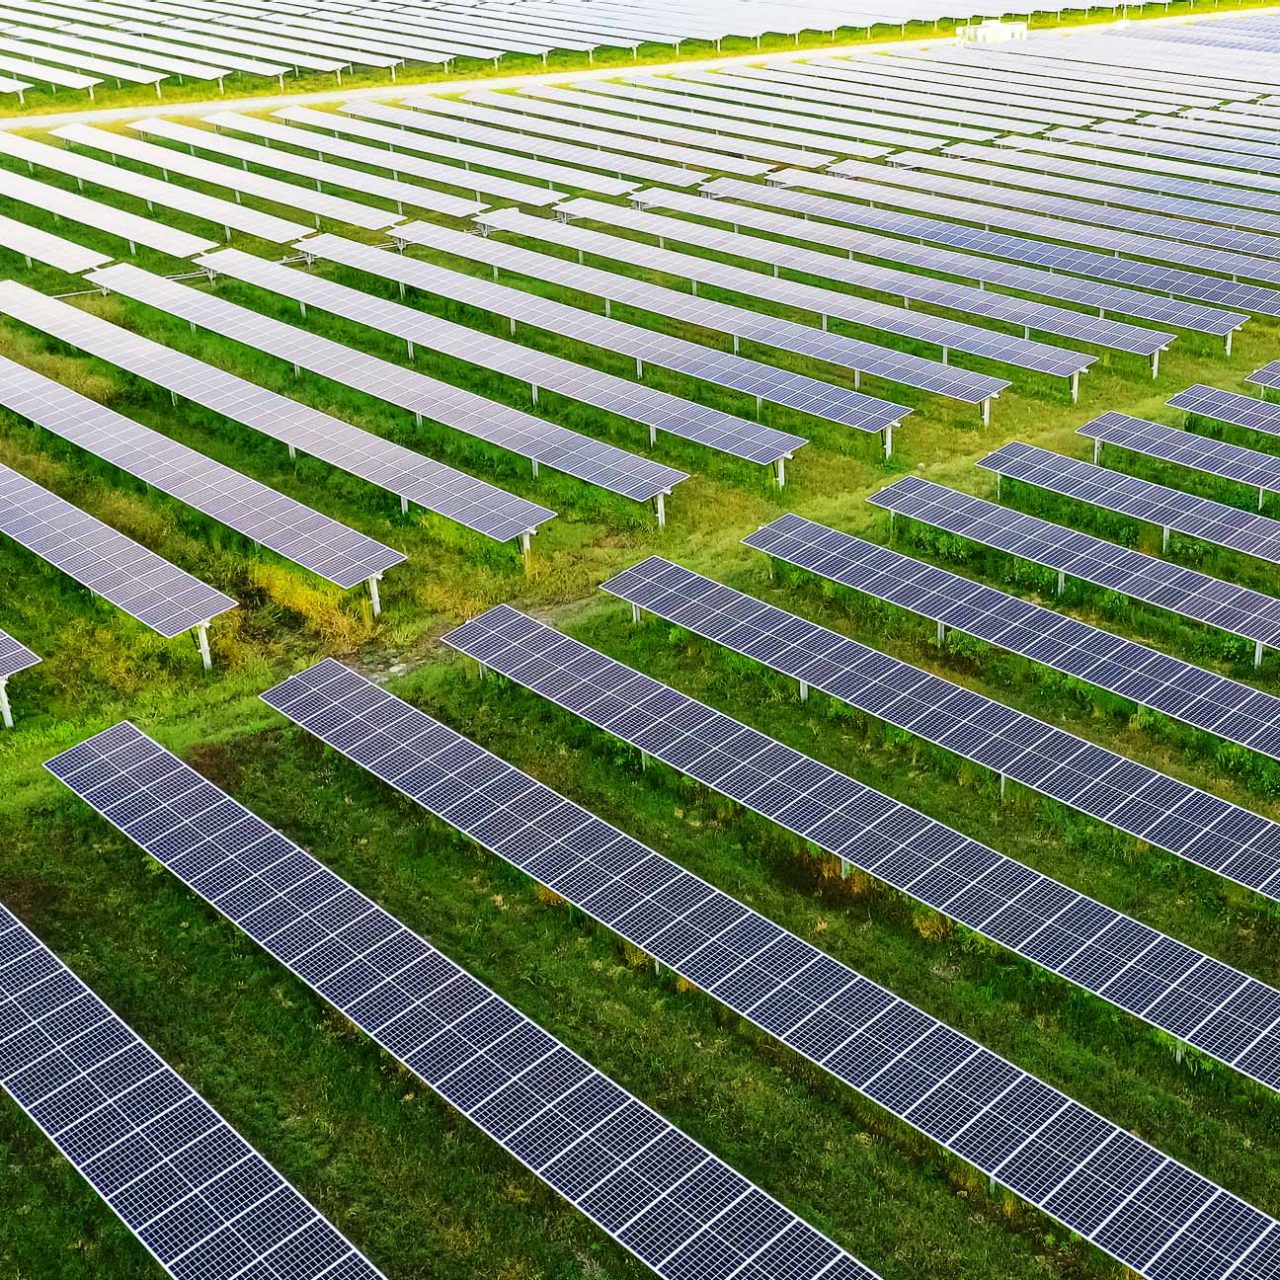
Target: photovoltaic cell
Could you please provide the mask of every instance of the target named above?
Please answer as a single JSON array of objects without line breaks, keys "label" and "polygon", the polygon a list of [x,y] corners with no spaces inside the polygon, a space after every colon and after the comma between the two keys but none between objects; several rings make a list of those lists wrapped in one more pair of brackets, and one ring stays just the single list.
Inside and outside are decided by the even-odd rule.
[{"label": "photovoltaic cell", "polygon": [[1271,647],[1280,646],[1280,600],[1027,514],[1014,511],[915,476],[907,476],[869,497],[869,501],[892,512],[987,545],[1101,587]]},{"label": "photovoltaic cell", "polygon": [[1273,563],[1280,563],[1280,521],[1090,463],[1015,441],[1001,447],[977,462],[980,467],[1042,489]]},{"label": "photovoltaic cell", "polygon": [[[636,500],[654,498],[686,475],[648,460],[460,388],[291,325],[127,264],[120,264],[91,274],[93,282],[231,339],[385,401],[527,457],[545,456],[550,466]],[[236,249],[196,259],[205,269],[260,282],[283,274],[286,284],[297,278],[297,288],[319,290],[326,283]],[[347,319],[369,320],[348,307]]]},{"label": "photovoltaic cell", "polygon": [[381,1274],[202,1098],[7,909],[0,904],[0,1084],[174,1280],[230,1280],[234,1277],[287,1277],[296,1280],[376,1280]]},{"label": "photovoltaic cell", "polygon": [[[1167,1020],[1180,999],[1169,999],[1184,975],[1230,972],[1222,987],[1231,989],[1229,1025],[1242,1040],[1271,1042],[1273,1018],[1280,1018],[1280,993],[1141,925],[900,805],[896,824],[878,816],[892,802],[875,791],[848,801],[850,779],[797,752],[786,757],[776,742],[769,747],[778,778],[805,775],[808,816],[780,819],[768,802],[744,801],[757,811],[1006,946],[1178,1036],[1187,1031],[1184,1019]],[[918,669],[658,557],[652,557],[604,584],[605,590],[709,640],[981,763],[988,763],[1001,732],[1030,744],[1024,758],[1066,747],[1069,736],[1024,716],[1014,721],[1007,708]],[[698,719],[703,743],[728,736],[731,745],[714,747],[735,761],[724,768],[724,786],[747,761],[731,742],[745,728],[689,699],[687,719]],[[889,849],[878,836],[891,825],[917,833],[904,849]],[[1234,1062],[1236,1039],[1225,1037],[1206,1050],[1215,1056]],[[858,814],[870,805],[882,826],[859,829]],[[1073,769],[1088,747],[1076,738],[1073,756],[1058,767]],[[1228,1011],[1201,1004],[1198,1011],[1206,1021]],[[1270,1062],[1274,1050],[1260,1047],[1250,1062]],[[1270,1088],[1280,1088],[1280,1072],[1264,1068]],[[945,741],[938,730],[949,718],[954,733]],[[1135,795],[1145,788],[1140,776],[1131,778]],[[1101,776],[1106,761],[1084,764]],[[1186,963],[1166,968],[1165,961],[1174,954]],[[1112,765],[1129,766],[1122,758],[1108,752]],[[1254,1015],[1260,1003],[1267,1012],[1259,1022]],[[609,664],[612,676],[630,669]],[[1042,782],[1035,789],[1055,794]]]},{"label": "photovoltaic cell", "polygon": [[0,532],[167,639],[205,623],[237,606],[237,602],[11,469],[0,464]]},{"label": "photovoltaic cell", "polygon": [[[1170,398],[1167,402],[1171,407],[1181,409],[1189,414],[1272,435],[1280,435],[1280,405],[1238,393],[1230,392],[1202,384],[1196,384]],[[1251,375],[1251,379],[1268,378],[1267,366]],[[1256,385],[1267,386],[1268,382],[1260,381]]]},{"label": "photovoltaic cell", "polygon": [[901,410],[886,420],[884,406],[855,391],[639,326],[417,259],[331,235],[313,237],[294,246],[309,257],[331,261],[508,318],[514,331],[517,324],[528,325],[579,343],[633,358],[640,374],[646,366],[660,367],[843,425],[876,432],[899,421]]},{"label": "photovoltaic cell", "polygon": [[[1280,1243],[1280,1226],[1095,1115],[949,1028],[801,943],[798,950],[776,925],[755,943],[757,959],[740,947],[757,932],[722,922],[710,943],[682,928],[679,905],[654,893],[662,908],[638,944],[660,957],[669,938],[668,962],[726,1003],[739,999],[759,1026],[1152,1280],[1170,1280],[1191,1264],[1202,1277],[1262,1276],[1250,1256],[1267,1266],[1263,1250]],[[919,863],[919,872],[968,842],[846,778],[826,799],[853,808],[857,818],[820,828],[816,797],[822,766],[503,605],[447,635],[450,645],[705,783],[823,843],[853,841],[863,857]],[[1253,1225],[1228,1243],[1205,1211],[1214,1201]],[[644,903],[621,904],[614,929],[644,918]],[[1203,1191],[1182,1202],[1166,1194],[1168,1186],[1185,1179]],[[772,966],[799,952],[792,984]],[[931,829],[942,842],[914,854],[913,843]],[[706,929],[695,899],[684,918]],[[963,875],[981,874],[981,866],[961,863]],[[677,871],[677,884],[696,886],[695,879]],[[533,857],[524,868],[536,876],[539,862]]]},{"label": "photovoltaic cell", "polygon": [[[690,1280],[708,1257],[759,1280],[875,1280],[873,1274],[563,1045],[330,870],[128,723],[119,724],[52,759],[45,766],[84,801],[198,894],[512,1155],[666,1280]],[[486,753],[451,740],[447,730],[378,691],[331,659],[271,690],[266,700],[289,714],[328,699],[357,718],[338,736],[375,762],[375,748],[400,726],[443,778],[474,765]]]},{"label": "photovoltaic cell", "polygon": [[0,312],[145,380],[320,459],[385,490],[498,541],[512,540],[533,532],[555,513],[334,417],[252,383],[12,281],[0,282]]},{"label": "photovoltaic cell", "polygon": [[0,356],[0,406],[101,458],[275,552],[345,588],[375,577],[405,559],[404,555],[328,517],[26,367]]},{"label": "photovoltaic cell", "polygon": [[743,542],[774,558],[972,636],[1271,757],[1280,760],[1280,698],[1032,602],[838,530],[789,514],[750,534]]}]

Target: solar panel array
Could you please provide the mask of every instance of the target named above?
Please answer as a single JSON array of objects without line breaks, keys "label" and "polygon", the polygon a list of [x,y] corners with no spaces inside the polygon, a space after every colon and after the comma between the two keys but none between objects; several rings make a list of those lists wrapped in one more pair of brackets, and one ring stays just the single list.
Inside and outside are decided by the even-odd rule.
[{"label": "solar panel array", "polygon": [[1280,698],[969,578],[790,513],[746,536],[743,543],[769,556],[967,634],[1276,759],[1280,759]]},{"label": "solar panel array", "polygon": [[[221,164],[172,148],[162,147],[92,126],[71,123],[52,130],[51,135],[70,143],[110,154],[161,170],[166,176],[170,172],[274,203],[371,230],[384,229],[398,220],[397,213],[247,170],[239,165]],[[278,227],[268,234],[265,223],[259,231],[241,228],[277,242],[307,234],[307,227],[291,222],[292,232],[281,238]],[[186,198],[199,195],[182,186],[170,189],[170,200],[181,201],[176,207],[197,213],[197,203]],[[276,168],[297,168],[289,155],[272,152],[270,158]],[[318,162],[304,164],[314,181],[324,167]],[[352,182],[368,179],[368,186],[376,185],[376,178],[361,174],[352,176]],[[130,192],[137,174],[129,176]],[[238,215],[244,221],[247,210]],[[229,212],[220,219],[228,222]]]},{"label": "solar panel array", "polygon": [[1274,563],[1280,563],[1280,522],[1254,513],[1030,445],[1014,441],[978,461],[980,467],[1051,492]]},{"label": "solar panel array", "polygon": [[[40,210],[42,216],[67,220],[122,239],[128,244],[131,254],[139,244],[179,258],[216,247],[216,242],[154,220],[125,211],[24,175],[0,168],[0,196]],[[13,223],[7,233],[20,251],[39,257],[36,249],[48,253],[48,242],[41,240],[42,233],[37,229],[26,230],[28,224]],[[57,265],[71,261],[66,250],[59,248]],[[5,144],[0,139],[0,153]]]},{"label": "solar panel array", "polygon": [[[747,597],[705,581],[698,587],[685,569],[664,570],[663,590],[691,597],[673,619],[863,711],[1136,837],[1234,878],[1230,868],[1265,895],[1280,898],[1280,857],[1274,853],[1280,826],[1198,789],[964,687]],[[718,614],[711,633],[700,631],[704,607]],[[626,595],[632,602],[666,615],[664,609]]]},{"label": "solar panel array", "polygon": [[[583,162],[605,168],[605,161],[585,148],[550,145],[558,154],[558,161],[532,157],[469,142],[430,137],[403,127],[391,127],[347,113],[360,104],[346,103],[340,112],[326,112],[304,107],[284,108],[273,113],[274,118],[297,126],[312,126],[305,138],[322,129],[385,144],[381,147],[361,147],[361,151],[380,153],[379,166],[424,177],[437,171],[455,170],[437,180],[465,184],[468,166],[479,166],[541,180],[551,185],[558,183],[613,196],[626,194],[637,184],[580,167],[569,167]],[[405,151],[445,157],[463,166],[463,173],[456,172],[456,167],[405,155]],[[517,143],[503,134],[502,143],[509,148]],[[686,181],[697,181],[697,175],[684,174]],[[210,116],[212,124],[223,120],[224,116]],[[269,123],[252,117],[255,126]],[[409,116],[415,113],[400,111],[400,115]],[[357,153],[344,148],[352,157]]]},{"label": "solar panel array", "polygon": [[[102,816],[191,888],[518,1160],[663,1277],[683,1280],[727,1263],[760,1280],[872,1280],[872,1273],[587,1063],[385,911],[130,724],[122,723],[52,759],[46,767]],[[390,712],[352,739],[381,738],[398,723],[442,773],[471,767],[484,753],[372,687],[334,660],[327,660],[263,695],[269,704],[305,718],[307,706],[321,699],[368,713],[384,698]]]},{"label": "solar panel array", "polygon": [[236,607],[237,602],[13,470],[0,464],[0,532],[167,639],[207,623],[213,618]]},{"label": "solar panel array", "polygon": [[[286,268],[235,249],[197,258],[207,270],[243,280],[474,365],[530,384],[535,399],[540,388],[650,426],[650,435],[662,431],[753,462],[770,465],[807,442],[801,438],[554,355],[531,349],[322,278]],[[641,501],[667,491],[686,474],[514,410],[505,410],[506,424],[515,424],[518,434],[496,425],[505,408],[466,391],[226,303],[123,266],[93,273],[95,281],[111,275],[115,289],[235,335],[255,346],[433,418],[522,453],[531,453],[530,436],[546,454],[549,465]],[[443,416],[452,405],[463,406],[456,418]]]},{"label": "solar panel array", "polygon": [[1280,405],[1263,401],[1253,397],[1200,384],[1194,384],[1169,399],[1168,406],[1183,410],[1189,414],[1272,435],[1280,435]]},{"label": "solar panel array", "polygon": [[[761,273],[706,258],[680,255],[687,275],[698,280],[853,323],[874,330],[936,345],[945,353],[952,350],[1056,376],[1071,377],[1092,363],[1095,358],[966,323],[790,280],[760,277]],[[757,237],[746,237],[686,220],[667,218],[640,208],[629,209],[583,197],[557,205],[557,213],[636,231],[665,240],[671,238],[704,251],[767,258],[784,257],[788,263],[810,273],[827,273],[824,258],[802,249],[771,249],[769,242]],[[644,191],[631,196],[635,204],[679,202],[694,198],[660,191]],[[833,263],[833,271],[840,274],[843,264]],[[673,273],[679,262],[671,262]]]},{"label": "solar panel array", "polygon": [[[1117,160],[1124,156],[1148,156],[1215,167],[1225,180],[1228,171],[1235,169],[1257,172],[1273,177],[1280,175],[1280,160],[1263,156],[1243,155],[1196,144],[1197,135],[1190,135],[1192,142],[1174,140],[1167,129],[1129,136],[1109,130],[1104,134],[1100,125],[1089,131],[1066,128],[1053,130],[1049,135],[1050,140],[1104,146],[1114,152]],[[1103,122],[1109,125],[1122,124],[1126,122]]]},{"label": "solar panel array", "polygon": [[729,172],[752,178],[767,173],[772,165],[742,157],[717,153],[686,144],[671,144],[616,131],[616,123],[596,119],[594,113],[581,113],[589,122],[575,123],[575,113],[546,118],[505,109],[502,100],[496,106],[443,98],[407,96],[403,101],[412,111],[374,104],[346,103],[341,111],[443,136],[507,147],[516,147],[533,155],[556,157],[555,149],[564,144],[596,150],[599,164],[611,172],[648,180],[687,186],[710,175],[701,169]]},{"label": "solar panel array", "polygon": [[9,280],[0,284],[0,312],[30,326],[202,406],[277,439],[412,502],[495,540],[507,541],[532,532],[555,513],[332,416],[316,410]]},{"label": "solar panel array", "polygon": [[1126,450],[1247,485],[1258,490],[1261,505],[1263,492],[1280,492],[1280,457],[1109,410],[1077,429],[1077,433],[1095,440],[1095,460],[1099,459],[1103,444],[1111,444]]},{"label": "solar panel array", "polygon": [[121,1019],[4,906],[0,904],[0,1084],[174,1279],[231,1280],[236,1276],[304,1280],[374,1280],[382,1274]]},{"label": "solar panel array", "polygon": [[[1273,1088],[1280,1087],[1275,1050],[1280,1044],[1280,993],[1183,946],[1080,894],[873,792],[849,800],[850,779],[795,751],[788,756],[773,742],[769,766],[780,780],[804,773],[804,810],[796,803],[786,818],[770,800],[745,799],[747,806],[1017,952],[1181,1038],[1194,1025],[1200,1048],[1230,1063],[1249,1045],[1248,1070]],[[652,557],[604,584],[604,589],[634,605],[861,709],[938,743],[938,728],[949,716],[966,756],[988,763],[999,731],[991,727],[999,715],[1010,738],[1041,734],[1026,754],[1063,748],[1026,716],[1015,722],[1005,708],[948,682],[663,559]],[[745,776],[758,782],[759,762],[748,771],[757,752],[736,750],[733,740],[743,726],[724,717],[707,721],[708,708],[689,699],[682,720],[701,721],[693,736],[725,757],[717,766],[689,764],[685,770],[739,800]],[[626,667],[611,665],[599,685],[609,690]],[[924,704],[932,708],[925,729],[915,727]],[[896,848],[888,829],[913,834]],[[1075,756],[1060,768],[1075,767],[1085,745],[1077,738]],[[662,716],[669,720],[678,710],[669,696]],[[899,810],[896,823],[883,816],[887,807]],[[1184,977],[1200,976],[1173,996]],[[1131,778],[1135,794],[1145,790],[1141,779]],[[875,814],[875,825],[868,830],[867,807]]]},{"label": "solar panel array", "polygon": [[[702,188],[707,195],[768,206],[815,218],[916,238],[918,243],[878,235],[858,242],[874,248],[875,256],[909,265],[1028,292],[1217,335],[1228,335],[1248,317],[1218,308],[1175,300],[1172,294],[1202,295],[1207,301],[1265,311],[1269,306],[1280,316],[1280,292],[1225,281],[1032,240],[799,191],[719,179]],[[1167,287],[1170,296],[1163,297],[1126,286],[1153,283],[1152,287]],[[821,223],[804,228],[806,237],[815,238],[833,235]],[[739,206],[735,204],[723,214],[712,208],[703,215],[731,221]],[[1062,271],[1078,273],[1093,279],[1078,279]],[[778,180],[791,178],[785,171]]]},{"label": "solar panel array", "polygon": [[[666,492],[686,475],[459,388],[126,264],[91,273],[88,278],[114,291],[333,380],[537,461],[545,456],[547,465],[641,502]],[[234,249],[196,259],[207,269],[278,290],[297,288],[315,306],[337,307],[329,292],[334,288],[357,299],[367,296],[278,265]],[[346,306],[342,313],[352,319],[370,322],[355,306]]]},{"label": "solar panel array", "polygon": [[[743,339],[838,365],[859,367],[867,344],[806,325],[714,300],[705,299],[636,278],[578,264],[497,241],[427,223],[407,223],[395,229],[398,240],[509,268],[562,286],[599,294],[607,299],[711,330],[729,333],[736,339]],[[646,246],[568,224],[530,217],[514,209],[484,215],[487,227],[546,237],[555,243],[578,246],[605,254],[624,252],[643,262]],[[879,398],[845,390],[851,404],[864,410],[850,419],[848,425],[885,434],[913,410]]]},{"label": "solar panel array", "polygon": [[892,512],[950,532],[1102,587],[1254,641],[1257,646],[1280,647],[1280,600],[1024,513],[1016,512],[914,476],[907,476],[875,494],[867,500]]},{"label": "solar panel array", "polygon": [[[1137,1262],[1163,1249],[1183,1261],[1200,1256],[1209,1275],[1222,1275],[1227,1258],[1215,1240],[1163,1197],[1161,1178],[1141,1191],[1137,1186],[1165,1162],[1148,1147],[839,963],[394,697],[329,662],[265,696],[286,715],[476,841],[559,893],[800,1053],[1078,1229],[1090,1230],[1095,1242]],[[504,606],[452,633],[450,644],[511,649],[520,662],[555,666],[554,648],[571,642]],[[1142,1204],[1122,1211],[1149,1225],[1143,1250],[1124,1229],[1098,1232],[1097,1227],[1134,1190]],[[1152,1152],[1140,1178],[1126,1179],[1111,1160],[1120,1153]],[[632,693],[677,697],[646,678],[630,672]],[[1263,1217],[1240,1205],[1257,1225],[1250,1247],[1266,1235]],[[1096,1195],[1093,1218],[1078,1191],[1086,1186]],[[681,1274],[696,1278],[724,1272],[704,1266]],[[593,676],[579,664],[577,683],[585,692]]]},{"label": "solar panel array", "polygon": [[878,165],[873,176],[844,168],[845,161],[826,174],[808,175],[802,183],[853,199],[874,202],[963,222],[976,223],[985,228],[996,227],[1054,241],[1082,245],[1191,270],[1216,272],[1271,284],[1280,283],[1280,261],[1237,250],[1229,250],[1077,221],[1066,222],[1051,214],[1034,213],[1010,206],[1009,194],[1002,188],[996,197],[999,202],[979,203],[972,198],[932,194],[932,181],[919,191],[877,180],[884,172]]},{"label": "solar panel array", "polygon": [[71,442],[292,561],[345,588],[375,577],[405,559],[403,554],[102,405],[26,367],[0,356],[0,406]]},{"label": "solar panel array", "polygon": [[1150,191],[1138,189],[1131,184],[1109,181],[1106,170],[1100,170],[1087,179],[1040,172],[1033,175],[1007,166],[1003,152],[994,148],[957,144],[941,156],[902,153],[894,162],[930,170],[939,169],[987,182],[1022,187],[1093,201],[1131,207],[1175,218],[1194,219],[1275,234],[1280,231],[1280,215],[1270,211],[1239,209],[1204,199],[1177,195],[1168,191]]},{"label": "solar panel array", "polygon": [[[390,200],[401,213],[405,205],[455,217],[469,216],[487,207],[478,200],[467,200],[414,183],[319,159],[314,160],[287,150],[227,137],[216,130],[250,133],[287,146],[300,146],[337,155],[367,166],[388,167],[392,158],[384,148],[353,147],[326,138],[227,111],[202,118],[211,128],[195,128],[172,121],[146,118],[131,122],[130,127],[152,138],[212,153],[225,158],[307,178],[319,188],[323,184]],[[402,171],[437,182],[442,178],[431,170],[448,168],[404,158]],[[487,184],[482,174],[470,181],[464,172],[455,170],[445,176],[455,184],[475,188],[486,185],[500,185],[500,179]],[[548,193],[522,184],[519,198],[529,203],[552,202]],[[395,220],[380,210],[370,210],[359,225],[365,226],[373,219],[383,228]]]},{"label": "solar panel array", "polygon": [[[903,235],[938,242],[954,248],[1008,258],[1047,269],[1065,271],[1245,311],[1280,315],[1280,290],[1202,274],[1197,271],[1122,257],[1118,248],[1109,254],[1078,247],[1079,236],[1049,233],[1048,228],[1018,227],[1027,235],[1015,235],[949,221],[945,212],[935,209],[942,217],[929,217],[853,203],[858,198],[871,198],[867,185],[833,177],[836,193],[852,196],[841,211],[839,201],[831,201],[833,211],[826,216]],[[770,176],[781,184],[818,186],[826,175],[809,175],[795,169]],[[712,196],[721,192],[714,181],[705,188]],[[913,203],[930,197],[908,194]],[[1050,235],[1049,239],[1034,238],[1043,232]],[[1075,243],[1052,243],[1053,239]]]},{"label": "solar panel array", "polygon": [[295,247],[312,257],[351,267],[508,318],[514,329],[517,322],[584,344],[636,359],[638,371],[651,364],[846,426],[877,432],[897,424],[904,411],[876,402],[843,387],[604,316],[574,306],[336,236],[316,236]]},{"label": "solar panel array", "polygon": [[[916,300],[1004,323],[1024,326],[1024,338],[1033,329],[1149,357],[1172,342],[1172,335],[1021,298],[939,280],[852,259],[855,252],[879,260],[886,238],[722,200],[708,201],[705,197],[647,189],[632,196],[647,208],[659,208],[732,223],[734,232],[713,233],[699,223],[694,232],[700,245],[866,289],[901,295],[905,306]],[[1035,349],[1025,347],[1019,364],[1068,377],[1088,366],[1078,357],[1037,344]],[[846,251],[848,259],[834,259],[833,255],[738,233],[741,227],[823,244]],[[678,240],[689,234],[690,225],[667,219],[665,234]],[[894,256],[896,244],[887,243],[888,256]]]}]

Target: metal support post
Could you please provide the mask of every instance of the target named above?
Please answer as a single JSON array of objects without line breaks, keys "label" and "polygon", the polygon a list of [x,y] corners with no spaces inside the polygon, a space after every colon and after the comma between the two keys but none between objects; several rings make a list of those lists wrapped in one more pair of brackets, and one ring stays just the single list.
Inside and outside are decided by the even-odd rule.
[{"label": "metal support post", "polygon": [[1260,668],[1262,660],[1263,650],[1263,645],[1260,640],[1255,642],[1254,663],[1255,669]]},{"label": "metal support post", "polygon": [[1167,553],[1169,548],[1170,530],[1170,526],[1163,526],[1161,531],[1162,535],[1161,546],[1162,553]]},{"label": "metal support post", "polygon": [[882,433],[883,453],[885,459],[891,458],[892,451],[893,429],[892,424],[884,429]]},{"label": "metal support post", "polygon": [[1079,393],[1079,373],[1077,371],[1071,375],[1070,383],[1071,393],[1071,400],[1073,404],[1078,403]]},{"label": "metal support post", "polygon": [[803,680],[798,681],[799,697],[801,702],[807,702],[809,694],[809,684]]},{"label": "metal support post", "polygon": [[641,611],[639,605],[633,602],[631,603],[631,611],[632,623],[637,626],[641,620]]},{"label": "metal support post", "polygon": [[9,699],[7,691],[7,678],[0,678],[0,721],[7,730],[14,727]]},{"label": "metal support post", "polygon": [[529,569],[531,558],[531,536],[530,532],[526,531],[520,535],[521,552],[526,571]]},{"label": "metal support post", "polygon": [[785,487],[785,466],[786,460],[785,456],[777,459],[776,466],[776,472],[777,484],[779,488]]},{"label": "metal support post", "polygon": [[936,625],[936,643],[940,646],[944,643],[946,632],[945,623],[939,619]]},{"label": "metal support post", "polygon": [[373,617],[380,617],[381,609],[380,597],[378,585],[381,575],[375,574],[369,577],[368,581]]},{"label": "metal support post", "polygon": [[1059,595],[1063,594],[1065,587],[1065,571],[1059,570],[1057,584],[1057,591]]},{"label": "metal support post", "polygon": [[665,494],[658,493],[655,498],[657,521],[660,528],[665,528],[666,519],[665,514]]},{"label": "metal support post", "polygon": [[212,663],[208,639],[208,622],[202,622],[195,627],[197,644],[200,652],[203,668],[207,671],[211,669]]}]

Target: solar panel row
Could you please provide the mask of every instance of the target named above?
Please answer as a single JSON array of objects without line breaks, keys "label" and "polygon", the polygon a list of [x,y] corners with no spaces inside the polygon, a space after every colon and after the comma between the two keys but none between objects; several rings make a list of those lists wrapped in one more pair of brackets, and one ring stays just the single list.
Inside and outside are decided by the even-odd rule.
[{"label": "solar panel row", "polygon": [[[598,1071],[358,891],[131,725],[124,722],[47,762],[54,776],[267,951],[523,1164],[664,1278],[689,1280],[714,1265],[762,1280],[873,1280],[872,1273]],[[357,701],[366,713],[379,698],[366,682],[331,659],[269,691],[267,702],[287,711],[326,698]],[[375,738],[399,722],[444,771],[470,767],[483,753],[390,698]]]},{"label": "solar panel row", "polygon": [[[705,943],[668,906],[649,918],[647,949],[670,938],[675,964],[692,965],[691,980],[723,999],[740,998],[764,1026],[825,1068],[1134,1269],[1156,1280],[1186,1275],[1262,1277],[1280,1243],[1280,1229],[1246,1211],[1255,1226],[1222,1251],[1227,1235],[1198,1216],[1212,1200],[1201,1192],[1184,1201],[1170,1192],[1194,1175],[919,1011],[862,981],[835,980],[794,993],[768,967],[729,947],[734,927],[724,929],[725,944]],[[499,606],[448,634],[446,643],[712,787],[809,828],[819,822],[812,782],[821,766],[505,606]],[[868,837],[891,854],[929,824],[889,800],[867,816],[889,822],[882,835]],[[874,805],[874,795],[845,778],[838,799]],[[848,836],[867,824],[855,820],[838,824]],[[624,913],[645,904],[621,903]]]},{"label": "solar panel row", "polygon": [[376,594],[376,582],[385,570],[404,561],[405,555],[110,409],[22,365],[0,355],[0,406],[114,465],[275,552],[345,588],[368,581]]},{"label": "solar panel row", "polygon": [[1280,563],[1280,521],[1224,504],[1021,442],[1010,442],[979,461],[978,466],[996,473],[1081,502],[1160,526],[1167,550],[1170,530],[1273,563]]},{"label": "solar panel row", "polygon": [[877,403],[855,391],[635,325],[629,324],[551,299],[336,236],[316,236],[295,246],[307,256],[350,267],[509,319],[513,335],[519,323],[577,342],[635,359],[638,377],[650,364],[755,397],[758,411],[764,401],[860,430],[879,431],[890,428],[902,418],[902,410]]},{"label": "solar panel row", "polygon": [[406,510],[409,501],[495,540],[504,541],[527,537],[555,513],[334,417],[290,399],[12,281],[0,283],[0,312],[169,391],[172,397],[182,397],[324,461],[400,497]]},{"label": "solar panel row", "polygon": [[[123,264],[90,274],[89,279],[119,293],[318,374],[494,444],[540,461],[544,456],[549,466],[639,501],[651,500],[685,478],[684,474],[467,391],[186,286]],[[282,291],[295,287],[317,305],[338,306],[328,299],[325,282],[235,249],[196,259],[205,269]],[[342,314],[368,322],[351,305]],[[357,300],[365,296],[354,290],[345,290]]]},{"label": "solar panel row", "polygon": [[[1230,392],[1202,384],[1194,384],[1169,399],[1168,404],[1172,407],[1184,410],[1190,416],[1206,418],[1271,435],[1280,435],[1280,405],[1266,402],[1240,393]],[[1253,377],[1266,377],[1265,373],[1258,371]],[[1258,383],[1265,387],[1267,382]]]},{"label": "solar panel row", "polygon": [[940,625],[972,636],[1271,757],[1280,760],[1280,697],[1248,686],[1038,604],[835,529],[789,514],[750,534],[743,542],[777,560],[802,568],[839,585],[894,604]]},{"label": "solar panel row", "polygon": [[127,1025],[5,907],[0,904],[0,1084],[174,1280],[231,1280],[236,1276],[287,1277],[300,1280],[374,1280],[382,1274]]}]

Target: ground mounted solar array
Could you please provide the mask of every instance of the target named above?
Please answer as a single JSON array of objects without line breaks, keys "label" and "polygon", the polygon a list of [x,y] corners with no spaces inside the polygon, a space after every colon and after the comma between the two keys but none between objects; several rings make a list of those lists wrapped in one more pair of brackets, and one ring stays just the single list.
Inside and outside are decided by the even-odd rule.
[{"label": "ground mounted solar array", "polygon": [[[686,1280],[733,1261],[732,1271],[755,1280],[874,1280],[873,1274],[587,1063],[389,914],[130,724],[122,722],[54,758],[46,766],[78,796],[169,870],[515,1157],[664,1278]],[[373,714],[368,683],[330,658],[269,692],[268,702],[301,715],[319,699],[355,700]],[[366,725],[379,742],[397,722],[445,769],[467,767],[485,754],[385,694],[391,714]]]}]

